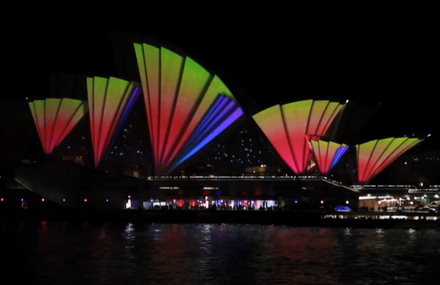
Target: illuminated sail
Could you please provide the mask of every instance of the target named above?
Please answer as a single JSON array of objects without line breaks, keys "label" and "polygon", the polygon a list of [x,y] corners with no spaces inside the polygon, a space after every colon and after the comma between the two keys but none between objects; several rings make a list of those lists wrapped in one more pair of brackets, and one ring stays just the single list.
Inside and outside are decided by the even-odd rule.
[{"label": "illuminated sail", "polygon": [[51,154],[56,146],[58,146],[87,112],[87,102],[66,98],[49,98],[42,100],[36,100],[29,103],[30,108],[44,152],[47,154]]},{"label": "illuminated sail", "polygon": [[144,94],[151,140],[157,174],[169,174],[177,167],[196,153],[225,130],[242,116],[243,112],[230,91],[220,78],[210,73],[196,62],[188,57],[183,57],[165,48],[135,43],[135,48]]},{"label": "illuminated sail", "polygon": [[329,173],[331,169],[335,166],[343,155],[348,149],[349,147],[343,144],[338,144],[334,142],[329,142],[321,140],[317,141],[310,141],[310,145],[314,154],[316,160],[321,174],[325,174]]},{"label": "illuminated sail", "polygon": [[130,82],[114,77],[107,78],[97,77],[87,78],[87,86],[90,114],[90,122],[92,142],[94,153],[94,160],[96,169],[99,166],[113,138],[120,128],[141,92],[140,86],[134,82]]},{"label": "illuminated sail", "polygon": [[298,174],[305,173],[312,157],[308,143],[309,139],[314,140],[318,140],[325,135],[336,116],[344,106],[336,102],[324,101],[305,100],[283,105],[276,105],[260,112],[253,116],[254,119],[260,128],[265,134],[282,158],[293,171]]},{"label": "illuminated sail", "polygon": [[366,183],[369,181],[400,156],[413,147],[424,140],[417,138],[406,138],[408,137],[396,138],[393,137],[379,140],[373,140],[356,146],[357,152],[358,176],[358,181],[361,183]]}]

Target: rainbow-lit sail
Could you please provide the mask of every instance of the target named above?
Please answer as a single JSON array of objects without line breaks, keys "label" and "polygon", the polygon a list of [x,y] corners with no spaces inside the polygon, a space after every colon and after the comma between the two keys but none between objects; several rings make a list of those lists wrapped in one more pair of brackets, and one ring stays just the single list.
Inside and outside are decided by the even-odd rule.
[{"label": "rainbow-lit sail", "polygon": [[169,174],[178,166],[196,153],[241,117],[243,113],[229,89],[217,76],[210,73],[189,57],[183,57],[165,48],[144,44],[134,44],[143,88],[156,171],[157,174]]},{"label": "rainbow-lit sail", "polygon": [[343,155],[349,148],[347,145],[335,143],[335,142],[319,140],[320,141],[310,141],[310,145],[314,154],[315,159],[319,167],[320,173],[325,174],[329,173],[332,168],[337,164]]},{"label": "rainbow-lit sail", "polygon": [[307,172],[307,167],[312,157],[308,141],[311,140],[318,140],[327,133],[327,131],[335,118],[342,108],[342,104],[336,102],[324,101],[305,100],[283,105],[276,105],[260,112],[253,116],[254,119],[262,131],[263,131],[282,158],[295,173],[300,174]]},{"label": "rainbow-lit sail", "polygon": [[87,102],[66,98],[49,98],[42,100],[36,100],[29,103],[30,108],[44,152],[47,154],[51,154],[56,146],[58,146],[87,112]]},{"label": "rainbow-lit sail", "polygon": [[96,169],[99,166],[113,138],[117,133],[141,92],[141,89],[138,83],[126,81],[115,77],[105,78],[97,77],[87,78],[87,89],[89,102],[91,135],[94,152],[94,160]]},{"label": "rainbow-lit sail", "polygon": [[358,174],[358,181],[361,183],[366,183],[369,181],[400,156],[413,147],[423,141],[422,139],[405,137],[397,138],[392,137],[379,140],[373,140],[356,146],[357,152]]}]

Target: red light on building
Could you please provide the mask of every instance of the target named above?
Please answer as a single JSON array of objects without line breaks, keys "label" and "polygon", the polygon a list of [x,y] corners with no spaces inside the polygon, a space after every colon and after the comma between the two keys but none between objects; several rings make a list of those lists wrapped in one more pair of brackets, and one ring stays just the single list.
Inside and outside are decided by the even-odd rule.
[{"label": "red light on building", "polygon": [[66,98],[50,98],[42,100],[36,100],[32,102],[29,102],[29,106],[45,153],[49,154],[53,152],[54,148],[59,145],[86,113],[86,108],[87,102]]},{"label": "red light on building", "polygon": [[0,201],[3,202],[4,200],[4,198],[1,198]]},{"label": "red light on building", "polygon": [[419,143],[424,140],[416,138],[401,137],[399,138],[392,137],[379,140],[373,140],[356,146],[358,166],[358,181],[364,185],[399,157]]},{"label": "red light on building", "polygon": [[331,102],[327,100],[304,100],[282,105],[276,105],[260,112],[253,116],[254,119],[259,127],[265,134],[281,157],[296,174],[309,172],[308,166],[313,157],[309,146],[309,140],[317,140],[326,135],[329,128],[332,123],[341,110],[343,105],[337,102]]},{"label": "red light on building", "polygon": [[88,199],[84,199],[84,202],[88,202]]}]

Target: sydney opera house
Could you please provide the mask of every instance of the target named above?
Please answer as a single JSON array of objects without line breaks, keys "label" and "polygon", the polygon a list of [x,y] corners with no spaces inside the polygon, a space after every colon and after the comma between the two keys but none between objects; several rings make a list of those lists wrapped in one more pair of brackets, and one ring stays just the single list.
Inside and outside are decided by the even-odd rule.
[{"label": "sydney opera house", "polygon": [[[32,203],[50,202],[68,207],[126,208],[155,208],[172,204],[176,207],[197,208],[215,207],[234,208],[300,207],[304,205],[320,207],[343,205],[358,208],[364,200],[373,200],[379,203],[382,196],[394,198],[393,193],[413,199],[418,195],[423,197],[423,182],[427,186],[434,180],[417,176],[395,174],[397,161],[411,161],[412,173],[424,166],[414,166],[415,158],[414,150],[424,141],[425,137],[389,137],[360,141],[360,130],[374,114],[375,108],[343,100],[296,100],[256,111],[254,103],[258,98],[249,99],[214,72],[209,70],[190,57],[157,44],[134,41],[124,50],[125,70],[117,77],[59,75],[54,77],[52,83],[52,94],[46,98],[32,98],[2,106],[3,128],[10,126],[11,130],[1,130],[17,137],[1,143],[22,144],[22,153],[6,155],[4,169],[13,165],[13,172],[3,187],[20,194],[8,196],[4,192],[1,203],[28,205]],[[39,139],[39,149],[24,150],[35,139]],[[38,198],[23,198],[25,191],[39,193]],[[421,169],[418,173],[426,173],[426,169]]]}]

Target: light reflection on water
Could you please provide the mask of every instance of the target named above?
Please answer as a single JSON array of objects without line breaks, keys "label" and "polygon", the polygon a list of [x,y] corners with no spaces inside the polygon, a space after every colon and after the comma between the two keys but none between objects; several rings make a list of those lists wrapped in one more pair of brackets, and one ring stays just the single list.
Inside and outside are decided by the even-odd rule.
[{"label": "light reflection on water", "polygon": [[228,284],[428,284],[437,279],[437,268],[440,261],[440,230],[372,230],[315,228],[292,228],[284,226],[233,225],[227,224],[216,225],[138,224],[77,224],[41,222],[37,224],[28,222],[10,223],[1,222],[0,227],[0,249],[3,260],[9,261],[2,268],[3,279],[16,278],[15,272],[20,269],[20,282],[34,284]]}]

